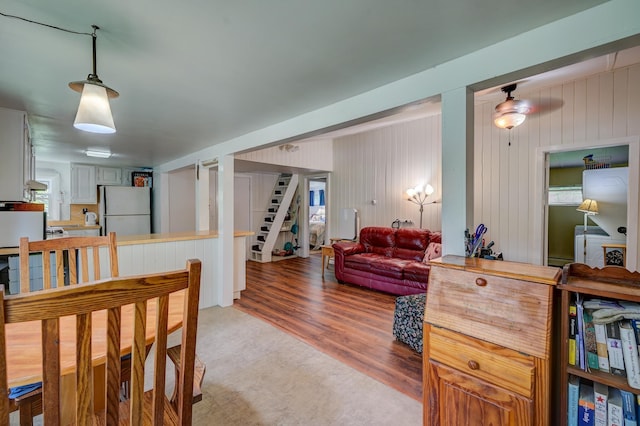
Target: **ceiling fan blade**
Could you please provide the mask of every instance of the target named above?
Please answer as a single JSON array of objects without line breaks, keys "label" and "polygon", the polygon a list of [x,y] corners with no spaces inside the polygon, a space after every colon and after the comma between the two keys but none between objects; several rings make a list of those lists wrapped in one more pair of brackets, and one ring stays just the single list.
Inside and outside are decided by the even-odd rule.
[{"label": "ceiling fan blade", "polygon": [[559,110],[563,106],[564,102],[562,99],[554,98],[548,98],[546,99],[542,99],[535,102],[531,101],[528,101],[530,108],[530,110],[527,115],[535,114],[539,114],[541,115],[553,112]]}]

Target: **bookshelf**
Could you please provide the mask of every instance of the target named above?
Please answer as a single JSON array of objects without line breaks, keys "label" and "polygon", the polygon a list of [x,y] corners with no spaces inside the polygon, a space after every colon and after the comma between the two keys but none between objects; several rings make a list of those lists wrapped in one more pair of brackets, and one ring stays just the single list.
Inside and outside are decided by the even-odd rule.
[{"label": "bookshelf", "polygon": [[569,375],[577,376],[585,380],[603,384],[611,387],[631,392],[637,395],[640,391],[628,385],[627,378],[598,370],[585,371],[578,366],[569,365],[569,311],[571,303],[577,293],[585,299],[604,299],[616,301],[626,301],[640,303],[640,273],[629,271],[625,268],[617,266],[606,266],[602,268],[592,268],[585,264],[573,263],[564,266],[561,281],[556,288],[560,291],[560,328],[559,357],[558,362],[560,372],[558,380],[559,396],[556,417],[560,422],[561,426],[567,426],[568,388]]}]

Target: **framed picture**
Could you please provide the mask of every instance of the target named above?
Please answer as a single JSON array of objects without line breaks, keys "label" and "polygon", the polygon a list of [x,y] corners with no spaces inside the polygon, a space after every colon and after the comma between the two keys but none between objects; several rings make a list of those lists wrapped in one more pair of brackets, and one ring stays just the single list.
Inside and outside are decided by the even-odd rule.
[{"label": "framed picture", "polygon": [[133,171],[132,174],[132,186],[139,187],[152,187],[152,171]]},{"label": "framed picture", "polygon": [[619,266],[626,266],[626,245],[620,244],[612,244],[610,245],[603,245],[604,259],[604,266],[612,265]]}]

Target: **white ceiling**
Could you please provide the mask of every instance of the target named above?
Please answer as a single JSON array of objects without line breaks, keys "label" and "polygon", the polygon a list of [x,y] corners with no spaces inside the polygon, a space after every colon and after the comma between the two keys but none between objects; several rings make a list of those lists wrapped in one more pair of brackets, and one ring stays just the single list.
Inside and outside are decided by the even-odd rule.
[{"label": "white ceiling", "polygon": [[483,47],[605,2],[601,0],[424,0],[324,0],[235,1],[211,0],[172,2],[167,1],[91,0],[2,0],[0,12],[82,32],[90,32],[92,23],[98,25],[98,76],[122,95],[111,102],[117,133],[113,135],[86,134],[71,127],[80,95],[68,89],[67,82],[84,79],[91,70],[91,38],[0,16],[0,106],[28,111],[38,160],[89,161],[82,153],[88,148],[109,148],[116,156],[109,163],[153,166],[364,92],[469,53]]}]

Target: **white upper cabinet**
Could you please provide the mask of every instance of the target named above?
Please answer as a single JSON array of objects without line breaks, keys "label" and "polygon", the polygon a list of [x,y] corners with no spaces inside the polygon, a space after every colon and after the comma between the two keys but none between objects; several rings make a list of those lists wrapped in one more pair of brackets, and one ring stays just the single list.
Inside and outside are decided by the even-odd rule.
[{"label": "white upper cabinet", "polygon": [[97,166],[96,169],[96,180],[98,185],[122,185],[122,168],[111,167]]},{"label": "white upper cabinet", "polygon": [[96,166],[90,165],[71,163],[71,195],[70,204],[97,204]]},{"label": "white upper cabinet", "polygon": [[0,201],[23,201],[27,200],[25,192],[25,182],[30,179],[32,162],[30,141],[28,135],[28,130],[25,112],[2,108],[0,109]]}]

